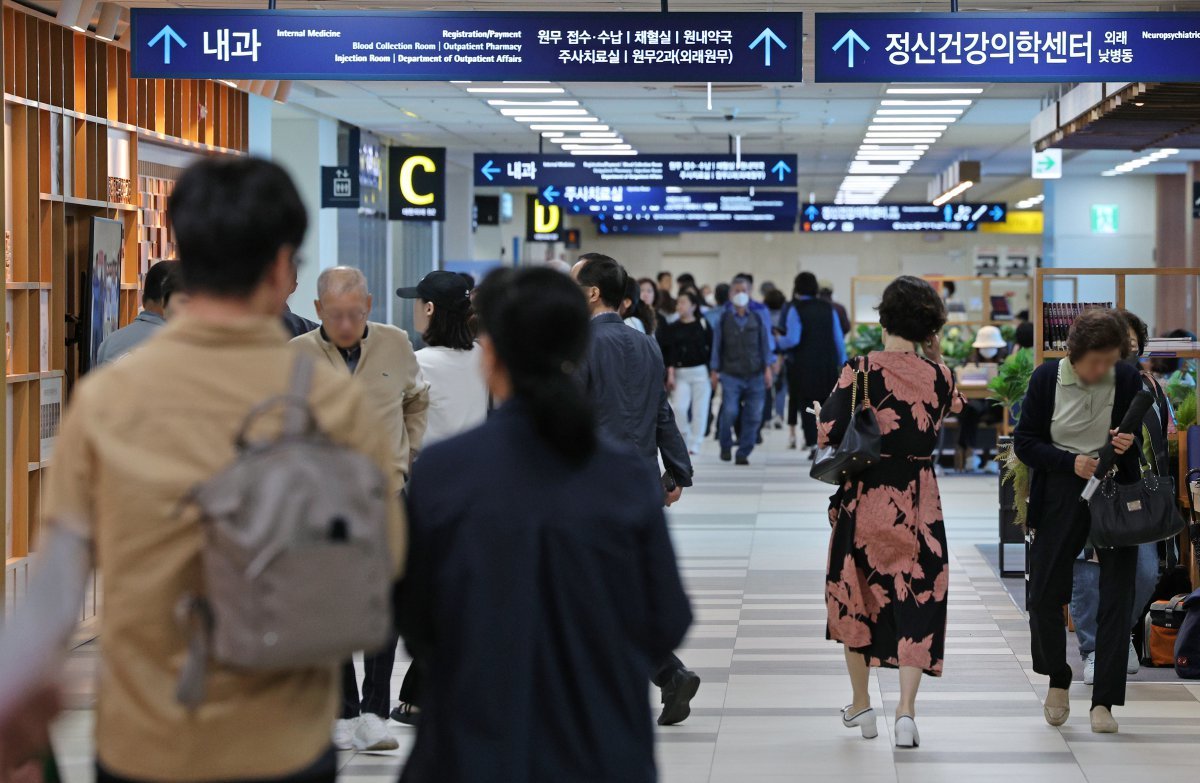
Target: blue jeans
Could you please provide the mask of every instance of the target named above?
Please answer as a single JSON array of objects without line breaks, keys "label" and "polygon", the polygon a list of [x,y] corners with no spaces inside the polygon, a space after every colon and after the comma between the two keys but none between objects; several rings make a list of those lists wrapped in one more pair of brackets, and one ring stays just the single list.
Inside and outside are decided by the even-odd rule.
[{"label": "blue jeans", "polygon": [[732,426],[738,421],[739,440],[737,452],[737,457],[748,457],[755,446],[764,410],[766,392],[764,375],[760,373],[747,377],[736,376],[721,372],[720,379],[722,390],[722,408],[720,420],[720,443],[722,452],[732,450],[733,444]]},{"label": "blue jeans", "polygon": [[[1085,657],[1095,651],[1098,621],[1100,567],[1098,563],[1080,559],[1074,562],[1073,587],[1070,608],[1071,617],[1074,622],[1081,656]],[[1152,595],[1158,579],[1158,554],[1157,543],[1139,546],[1134,587],[1133,616],[1130,623],[1131,628],[1136,625]]]}]

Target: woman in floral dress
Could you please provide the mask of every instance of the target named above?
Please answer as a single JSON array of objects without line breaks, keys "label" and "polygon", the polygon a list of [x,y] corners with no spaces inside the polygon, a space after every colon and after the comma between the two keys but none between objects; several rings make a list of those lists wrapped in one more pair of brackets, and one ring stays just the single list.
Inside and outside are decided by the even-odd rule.
[{"label": "woman in floral dress", "polygon": [[884,291],[878,314],[884,330],[884,350],[847,363],[831,396],[820,411],[820,445],[839,444],[849,423],[855,375],[859,376],[858,401],[867,400],[876,413],[882,439],[880,461],[852,478],[832,496],[829,514],[832,528],[826,590],[829,638],[843,643],[854,699],[842,712],[845,726],[862,728],[863,737],[877,737],[876,718],[868,692],[869,666],[900,668],[901,696],[896,715],[896,746],[914,747],[920,743],[915,723],[915,700],[922,673],[939,677],[942,671],[949,572],[947,548],[939,493],[932,456],[943,416],[961,410],[963,402],[954,385],[951,371],[941,361],[939,333],[947,318],[943,302],[930,285],[919,277],[901,276]]}]

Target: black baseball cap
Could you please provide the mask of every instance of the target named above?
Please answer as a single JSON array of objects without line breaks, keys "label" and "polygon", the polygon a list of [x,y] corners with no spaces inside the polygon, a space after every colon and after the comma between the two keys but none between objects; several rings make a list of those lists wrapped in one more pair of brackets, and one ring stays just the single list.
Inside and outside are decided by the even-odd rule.
[{"label": "black baseball cap", "polygon": [[406,299],[419,299],[433,303],[436,307],[461,308],[470,305],[470,294],[474,282],[465,275],[453,272],[438,270],[429,273],[423,277],[415,287],[404,287],[397,289],[397,296]]}]

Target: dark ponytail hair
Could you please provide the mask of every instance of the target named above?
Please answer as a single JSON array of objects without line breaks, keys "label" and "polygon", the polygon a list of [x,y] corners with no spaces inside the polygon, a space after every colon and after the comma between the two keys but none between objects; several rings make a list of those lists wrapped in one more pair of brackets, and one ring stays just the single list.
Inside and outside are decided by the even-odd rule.
[{"label": "dark ponytail hair", "polygon": [[520,270],[502,269],[490,274],[478,288],[476,302],[481,332],[490,338],[497,358],[507,371],[516,397],[527,403],[538,434],[557,454],[573,465],[584,463],[595,450],[597,441],[592,407],[574,376],[586,350],[590,325],[588,307],[578,285],[565,275],[544,266]]}]

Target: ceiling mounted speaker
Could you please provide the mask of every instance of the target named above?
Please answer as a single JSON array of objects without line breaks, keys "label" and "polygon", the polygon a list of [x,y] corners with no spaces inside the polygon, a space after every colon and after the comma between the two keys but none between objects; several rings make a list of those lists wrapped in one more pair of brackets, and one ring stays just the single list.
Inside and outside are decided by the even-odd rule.
[{"label": "ceiling mounted speaker", "polygon": [[99,20],[96,25],[96,36],[104,40],[112,41],[116,39],[120,23],[122,19],[124,9],[115,2],[105,2],[101,4]]},{"label": "ceiling mounted speaker", "polygon": [[86,31],[91,23],[97,4],[99,0],[62,0],[56,18],[59,23],[80,31]]}]

